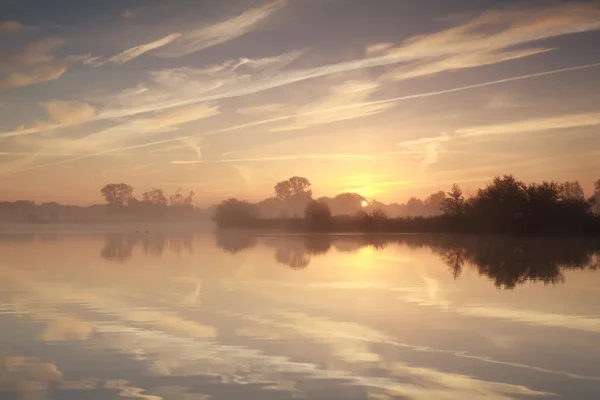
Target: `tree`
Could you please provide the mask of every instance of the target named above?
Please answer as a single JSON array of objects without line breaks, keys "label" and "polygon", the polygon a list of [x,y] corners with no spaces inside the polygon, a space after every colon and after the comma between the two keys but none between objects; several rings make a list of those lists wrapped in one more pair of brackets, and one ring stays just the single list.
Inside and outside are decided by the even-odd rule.
[{"label": "tree", "polygon": [[371,214],[371,217],[376,221],[382,221],[387,219],[388,218],[386,214],[383,210],[379,209],[375,209]]},{"label": "tree", "polygon": [[464,204],[465,200],[461,189],[457,184],[453,184],[451,191],[447,192],[447,196],[442,200],[440,205],[442,212],[446,215],[458,215],[462,213],[464,209]]},{"label": "tree", "polygon": [[181,193],[181,189],[178,189],[176,193],[175,194],[170,196],[169,201],[171,206],[179,206],[183,205],[184,199],[183,195]]},{"label": "tree", "polygon": [[313,200],[307,204],[304,213],[304,215],[309,227],[316,229],[323,229],[327,227],[331,224],[331,217],[332,219],[331,211],[328,205],[322,202],[317,201]]},{"label": "tree", "polygon": [[424,214],[425,206],[424,202],[420,199],[413,197],[412,197],[407,201],[406,206],[406,215],[411,216],[415,216],[422,215]]},{"label": "tree", "polygon": [[111,206],[122,208],[128,205],[132,198],[133,189],[131,186],[124,183],[111,183],[113,184],[108,184],[101,188],[101,193],[107,203]]},{"label": "tree", "polygon": [[598,214],[600,214],[600,179],[595,182],[594,187],[594,194],[593,198],[594,204],[594,212]]},{"label": "tree", "polygon": [[474,220],[483,227],[484,230],[493,230],[499,232],[508,232],[518,230],[518,222],[523,216],[527,208],[527,198],[526,185],[522,182],[517,180],[511,175],[505,175],[502,177],[497,177],[485,189],[480,189],[470,204],[475,212]]},{"label": "tree", "polygon": [[337,195],[333,198],[322,198],[318,200],[326,203],[331,207],[332,214],[339,215],[354,215],[358,211],[364,208],[364,204],[368,204],[366,198],[357,193],[342,193]]},{"label": "tree", "polygon": [[446,197],[446,193],[442,191],[438,191],[437,193],[432,194],[426,198],[424,202],[425,210],[425,215],[437,215],[441,212],[442,208],[442,203]]},{"label": "tree", "polygon": [[177,192],[169,197],[169,202],[171,206],[182,206],[191,205],[191,204],[195,195],[194,191],[190,191],[188,195],[184,197],[181,193],[181,189],[178,189]]},{"label": "tree", "polygon": [[167,200],[162,189],[154,189],[154,188],[148,192],[142,193],[142,199],[145,203],[157,206],[167,206]]},{"label": "tree", "polygon": [[215,221],[218,227],[223,228],[246,227],[251,227],[254,222],[259,218],[259,214],[257,206],[253,204],[244,201],[240,201],[231,197],[230,199],[224,201],[217,206],[215,212]]},{"label": "tree", "polygon": [[573,182],[566,182],[561,185],[561,198],[564,200],[582,200],[585,198],[583,189],[577,180]]},{"label": "tree", "polygon": [[276,197],[284,201],[286,201],[293,197],[298,196],[306,197],[311,198],[312,194],[311,185],[308,179],[303,177],[294,176],[285,181],[282,181],[276,184],[274,188],[275,189]]},{"label": "tree", "polygon": [[183,205],[191,205],[193,201],[193,197],[195,196],[195,192],[194,191],[190,191],[188,195],[188,196],[185,197],[183,201]]}]

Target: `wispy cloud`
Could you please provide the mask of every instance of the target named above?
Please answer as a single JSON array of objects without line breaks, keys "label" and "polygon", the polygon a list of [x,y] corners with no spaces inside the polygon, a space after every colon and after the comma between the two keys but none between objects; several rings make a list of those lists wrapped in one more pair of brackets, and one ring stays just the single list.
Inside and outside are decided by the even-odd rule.
[{"label": "wispy cloud", "polygon": [[208,104],[199,104],[155,113],[147,118],[136,118],[76,139],[72,139],[57,137],[52,138],[33,136],[19,137],[19,144],[26,147],[40,149],[41,154],[48,152],[54,153],[58,150],[69,152],[73,154],[79,154],[89,152],[102,152],[111,149],[115,146],[124,145],[129,141],[143,137],[171,131],[185,124],[214,116],[220,113],[219,107]]},{"label": "wispy cloud", "polygon": [[443,143],[451,140],[451,136],[445,132],[435,137],[430,137],[400,142],[398,145],[412,151],[417,155],[421,157],[421,166],[425,168],[438,162],[442,151]]},{"label": "wispy cloud", "polygon": [[0,36],[5,35],[7,35],[19,32],[30,29],[32,28],[28,27],[17,21],[3,21],[1,22],[0,23]]},{"label": "wispy cloud", "polygon": [[[201,136],[207,136],[222,133],[232,132],[249,128],[285,121],[298,115],[285,115],[218,129],[201,133],[194,135],[151,141],[144,143],[107,149],[85,154],[82,154],[75,157],[54,162],[35,165],[23,166],[16,168],[9,168],[5,169],[5,173],[13,173],[33,170],[72,162],[109,153],[143,148],[170,143],[180,142],[182,138]],[[392,103],[436,96],[487,87],[501,84],[509,82],[514,82],[538,77],[558,74],[585,69],[599,67],[600,63],[589,64],[566,68],[552,70],[517,76],[475,84],[457,87],[443,90],[420,93],[374,101],[367,103],[372,105],[379,104]],[[34,128],[28,128],[4,133],[0,135],[2,137],[31,134],[39,131]],[[335,110],[345,110],[364,106],[364,104],[358,103],[336,108]],[[331,112],[334,110],[314,110],[310,113]]]},{"label": "wispy cloud", "polygon": [[407,40],[401,47],[389,51],[397,55],[412,55],[417,57],[441,56],[465,53],[482,52],[491,52],[504,49],[553,37],[579,32],[591,31],[600,29],[600,6],[593,3],[568,2],[550,6],[511,8],[487,11],[464,24],[432,34],[420,35]]},{"label": "wispy cloud", "polygon": [[389,42],[385,42],[383,43],[377,43],[368,45],[366,49],[366,54],[369,55],[379,55],[385,53],[394,47],[394,43]]},{"label": "wispy cloud", "polygon": [[42,104],[46,110],[52,122],[53,123],[62,126],[74,125],[92,120],[96,116],[96,111],[94,107],[88,104],[80,102],[63,101],[57,100],[52,100]]},{"label": "wispy cloud", "polygon": [[180,39],[167,49],[158,54],[162,56],[171,58],[184,56],[240,37],[255,29],[276,11],[284,5],[284,1],[279,0],[264,5],[260,7],[246,11],[239,15],[216,23],[205,27],[184,32]]},{"label": "wispy cloud", "polygon": [[29,44],[22,50],[15,53],[3,55],[0,59],[0,71],[5,72],[5,76],[0,79],[0,87],[17,87],[52,81],[61,77],[67,70],[71,64],[83,63],[90,57],[86,55],[78,56],[68,56],[64,58],[57,58],[52,53],[66,42],[58,38],[44,38]]},{"label": "wispy cloud", "polygon": [[396,73],[401,80],[448,70],[470,68],[523,58],[546,52],[550,48],[529,48],[515,50],[511,47],[572,33],[600,29],[600,7],[590,3],[582,4],[569,3],[550,7],[509,9],[487,12],[462,25],[436,33],[414,37],[398,47],[389,49],[389,44],[377,44],[369,50],[374,56],[312,68],[287,71],[269,75],[262,74],[257,77],[250,75],[241,76],[231,73],[218,79],[196,76],[185,81],[186,85],[211,88],[211,92],[187,92],[182,88],[169,87],[174,92],[152,97],[146,92],[135,100],[138,108],[113,110],[114,114],[146,111],[196,102],[242,96],[319,77],[367,68],[403,63],[416,63]]},{"label": "wispy cloud", "polygon": [[68,67],[68,61],[56,59],[51,53],[62,45],[65,41],[55,38],[47,38],[31,43],[19,52],[3,56],[0,65],[3,65],[5,70],[9,71],[7,76],[0,80],[0,87],[25,86],[36,83],[45,82],[57,79],[65,73]]},{"label": "wispy cloud", "polygon": [[542,132],[559,129],[573,129],[600,125],[600,112],[589,112],[585,113],[572,114],[533,119],[528,119],[468,128],[458,129],[450,133],[445,132],[437,136],[423,138],[399,142],[397,145],[421,155],[421,164],[425,167],[437,163],[439,160],[440,154],[444,152],[443,144],[455,140],[491,135],[504,135],[514,133],[533,133]]},{"label": "wispy cloud", "polygon": [[307,160],[335,160],[339,161],[346,160],[352,161],[361,160],[376,160],[396,157],[400,155],[413,154],[415,153],[409,150],[403,151],[388,152],[376,153],[331,153],[309,154],[305,154],[287,155],[267,157],[243,158],[209,159],[197,160],[176,160],[169,162],[172,164],[185,164],[208,163],[248,163],[261,162],[284,161]]},{"label": "wispy cloud", "polygon": [[151,51],[165,46],[182,36],[180,33],[173,33],[155,41],[130,48],[116,55],[109,58],[108,61],[113,63],[122,64],[131,61],[140,56]]},{"label": "wispy cloud", "polygon": [[434,61],[424,63],[414,66],[399,68],[389,72],[384,75],[384,79],[389,79],[399,81],[419,77],[431,75],[447,71],[451,71],[501,63],[507,61],[524,58],[554,50],[551,48],[534,48],[530,49],[510,51],[488,52],[490,51],[468,53],[451,56]]},{"label": "wispy cloud", "polygon": [[91,121],[96,117],[96,111],[94,107],[86,103],[73,101],[50,100],[41,104],[45,109],[49,118],[48,120],[35,121],[30,128],[22,127],[13,131],[0,133],[0,138],[16,137],[41,132],[49,132],[75,125]]},{"label": "wispy cloud", "polygon": [[170,107],[174,104],[185,105],[243,95],[255,92],[252,87],[255,76],[275,76],[281,74],[281,69],[288,65],[302,55],[303,51],[298,50],[284,53],[274,56],[259,58],[247,58],[235,59],[201,68],[182,67],[158,70],[149,72],[149,81],[134,88],[127,89],[111,97],[104,115],[109,118],[119,117],[160,110]]},{"label": "wispy cloud", "polygon": [[463,137],[493,135],[511,133],[521,133],[538,132],[558,129],[577,128],[595,126],[600,125],[600,111],[592,112],[562,115],[543,118],[521,120],[504,123],[461,129],[455,131],[456,134]]},{"label": "wispy cloud", "polygon": [[240,108],[236,112],[243,115],[252,116],[257,116],[276,113],[284,111],[286,108],[284,104],[278,103],[272,103],[256,106]]},{"label": "wispy cloud", "polygon": [[385,111],[394,105],[390,103],[373,104],[369,103],[369,96],[379,88],[379,83],[372,81],[353,81],[346,81],[332,88],[329,95],[301,107],[292,116],[292,122],[286,125],[272,129],[275,131],[295,130],[317,125],[358,118],[373,115]]}]

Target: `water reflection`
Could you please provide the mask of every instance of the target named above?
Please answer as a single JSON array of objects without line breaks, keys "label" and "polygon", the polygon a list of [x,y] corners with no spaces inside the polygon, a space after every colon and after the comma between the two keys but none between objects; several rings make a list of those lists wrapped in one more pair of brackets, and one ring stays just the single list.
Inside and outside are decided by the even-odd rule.
[{"label": "water reflection", "polygon": [[170,252],[180,255],[184,252],[193,253],[193,235],[183,236],[169,236],[158,234],[146,234],[142,235],[122,234],[110,234],[106,236],[105,244],[100,253],[101,257],[109,261],[123,263],[131,259],[135,247],[140,245],[144,254],[157,257],[162,256],[168,246]]},{"label": "water reflection", "polygon": [[360,235],[331,236],[327,235],[292,236],[269,236],[259,237],[249,233],[237,232],[230,234],[221,233],[217,235],[217,247],[231,253],[237,253],[255,247],[259,239],[263,245],[273,249],[275,261],[294,269],[301,269],[309,266],[313,256],[323,255],[334,249],[340,252],[355,253],[367,248],[378,252],[390,245],[406,246],[410,248],[429,248],[445,262],[456,279],[460,277],[465,267],[472,267],[481,275],[490,278],[498,288],[511,289],[528,281],[555,284],[564,282],[563,271],[571,269],[599,269],[600,239],[588,239],[512,237],[429,235],[378,236]]},{"label": "water reflection", "polygon": [[[346,399],[474,399],[497,400],[539,398],[593,398],[600,388],[599,348],[600,318],[595,304],[600,301],[597,240],[429,236],[424,235],[354,236],[201,235],[197,236],[153,234],[66,236],[52,240],[39,236],[25,240],[0,240],[0,398],[117,398],[128,397],[162,400],[334,398]],[[559,283],[552,290],[533,281]],[[488,279],[501,288],[520,288],[510,292],[496,290]],[[137,268],[120,268],[122,263]]]}]

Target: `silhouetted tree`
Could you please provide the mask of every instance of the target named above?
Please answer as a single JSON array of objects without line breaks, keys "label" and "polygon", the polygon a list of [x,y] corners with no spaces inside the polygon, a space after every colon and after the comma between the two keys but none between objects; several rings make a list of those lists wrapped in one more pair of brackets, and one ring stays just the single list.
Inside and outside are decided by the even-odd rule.
[{"label": "silhouetted tree", "polygon": [[424,202],[425,210],[425,216],[434,215],[440,214],[442,210],[442,205],[446,197],[446,193],[443,191],[439,191],[436,193],[432,194],[426,198]]},{"label": "silhouetted tree", "polygon": [[407,216],[413,216],[424,215],[425,211],[425,206],[424,202],[420,199],[413,197],[412,197],[407,201],[406,205],[405,210]]},{"label": "silhouetted tree", "polygon": [[594,183],[594,193],[593,197],[594,203],[594,212],[598,214],[600,214],[600,179]]},{"label": "silhouetted tree", "polygon": [[474,213],[474,217],[478,219],[484,230],[504,232],[511,232],[517,230],[518,221],[523,217],[527,203],[526,188],[524,183],[515,179],[512,175],[505,175],[502,177],[497,177],[485,189],[480,189],[475,197],[471,199],[470,204]]},{"label": "silhouetted tree", "polygon": [[315,229],[327,229],[331,224],[331,211],[328,205],[324,203],[314,200],[308,203],[304,211],[304,216],[307,223],[310,228]]},{"label": "silhouetted tree", "polygon": [[303,177],[294,176],[285,181],[282,181],[276,184],[274,188],[275,189],[276,197],[284,201],[288,200],[295,196],[301,196],[311,198],[312,196],[311,184],[310,184],[309,180]]},{"label": "silhouetted tree", "polygon": [[462,214],[464,207],[465,200],[461,189],[457,184],[453,184],[451,190],[447,193],[447,197],[444,198],[441,203],[441,209],[444,214],[449,215],[458,215]]},{"label": "silhouetted tree", "polygon": [[256,205],[243,201],[232,198],[224,201],[216,207],[215,214],[215,221],[220,228],[245,227],[252,227],[254,222],[260,217]]},{"label": "silhouetted tree", "polygon": [[116,183],[108,184],[101,188],[101,193],[107,203],[111,206],[121,208],[127,206],[132,198],[133,189],[131,186],[124,183]]},{"label": "silhouetted tree", "polygon": [[149,191],[142,194],[142,202],[155,206],[167,206],[167,200],[162,189],[154,189]]},{"label": "silhouetted tree", "polygon": [[188,195],[184,197],[181,193],[181,189],[178,189],[177,192],[169,197],[169,202],[171,206],[177,206],[175,207],[182,206],[191,205],[191,204],[195,195],[194,191],[190,191]]},{"label": "silhouetted tree", "polygon": [[363,208],[363,202],[366,202],[366,198],[356,193],[342,193],[332,198],[320,198],[319,201],[327,204],[330,208],[333,215],[354,215],[355,213]]},{"label": "silhouetted tree", "polygon": [[561,198],[565,200],[584,200],[585,197],[583,189],[577,180],[573,182],[566,182],[562,184],[561,191]]}]

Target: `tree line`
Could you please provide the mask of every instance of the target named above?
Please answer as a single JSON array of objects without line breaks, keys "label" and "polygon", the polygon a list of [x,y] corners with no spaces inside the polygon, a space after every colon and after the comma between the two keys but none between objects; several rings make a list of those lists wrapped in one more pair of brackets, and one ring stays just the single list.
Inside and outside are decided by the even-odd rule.
[{"label": "tree line", "polygon": [[[509,175],[498,177],[471,196],[466,197],[456,183],[447,193],[440,192],[429,197],[428,201],[437,204],[438,212],[425,216],[390,217],[377,202],[365,204],[366,200],[358,194],[346,193],[330,198],[313,199],[310,182],[306,178],[295,176],[274,186],[275,196],[260,203],[251,203],[233,198],[223,201],[216,207],[215,220],[219,228],[247,228],[273,230],[348,232],[465,232],[519,234],[600,234],[600,179],[595,184],[595,193],[587,200],[579,182],[547,182],[526,184]],[[261,211],[266,203],[279,210],[293,210],[293,216],[280,212],[277,217],[267,217]],[[332,211],[332,204],[342,202],[347,213],[335,215]]]},{"label": "tree line", "polygon": [[191,191],[184,195],[180,189],[170,195],[166,195],[162,189],[152,189],[141,194],[139,199],[134,196],[134,190],[132,186],[124,183],[109,183],[100,188],[100,193],[106,203],[87,206],[63,205],[55,202],[48,202],[37,204],[31,201],[0,202],[0,220],[17,222],[53,223],[62,222],[89,223],[120,222],[130,220],[141,221],[169,220],[204,221],[209,222],[211,218],[210,211],[194,207],[193,202],[195,193]]}]

